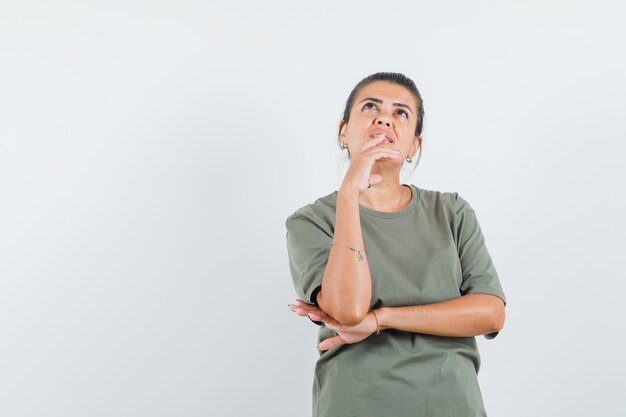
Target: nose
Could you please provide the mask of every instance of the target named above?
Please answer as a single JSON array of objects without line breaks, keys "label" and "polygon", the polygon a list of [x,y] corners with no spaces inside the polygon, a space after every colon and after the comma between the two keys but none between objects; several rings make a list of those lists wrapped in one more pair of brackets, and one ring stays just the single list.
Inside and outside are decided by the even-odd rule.
[{"label": "nose", "polygon": [[391,124],[387,116],[381,115],[376,119],[375,123],[380,126],[386,126],[387,128],[391,127]]}]

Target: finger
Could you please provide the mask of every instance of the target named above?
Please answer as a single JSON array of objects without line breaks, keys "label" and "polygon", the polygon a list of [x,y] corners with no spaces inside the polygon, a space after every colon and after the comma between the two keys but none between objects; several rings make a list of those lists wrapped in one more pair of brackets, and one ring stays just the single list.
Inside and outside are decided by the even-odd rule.
[{"label": "finger", "polygon": [[382,148],[378,148],[370,152],[371,156],[374,160],[375,160],[383,158],[387,158],[394,159],[400,156],[400,151],[395,149]]},{"label": "finger", "polygon": [[326,315],[322,315],[313,313],[308,313],[308,317],[315,321],[320,321],[324,323],[325,323],[326,327],[327,327],[332,330],[336,330],[337,328],[336,324],[333,319]]},{"label": "finger", "polygon": [[317,321],[321,321],[325,323],[328,323],[328,316],[324,316],[320,314],[313,313],[309,313],[308,315],[312,320]]},{"label": "finger", "polygon": [[296,310],[293,311],[299,316],[303,317],[308,315],[309,313],[305,311],[296,309]]},{"label": "finger", "polygon": [[327,314],[320,310],[321,311],[314,312],[310,312],[309,314],[310,318],[311,316],[315,317],[314,320],[319,321],[323,321],[323,322],[328,324],[328,327],[339,327],[341,326],[337,321]]},{"label": "finger", "polygon": [[382,176],[377,174],[373,174],[375,175],[370,176],[371,184],[374,185],[378,184],[378,183],[382,182]]},{"label": "finger", "polygon": [[345,344],[345,343],[338,334],[337,336],[326,339],[319,344],[318,347],[319,350],[328,350],[337,346]]},{"label": "finger", "polygon": [[361,151],[364,151],[373,147],[381,143],[385,140],[385,139],[384,135],[383,137],[378,137],[370,138],[366,141],[365,141]]},{"label": "finger", "polygon": [[[363,146],[361,148],[361,152],[367,151],[369,149],[373,148],[382,149],[395,149],[396,144],[395,143],[391,143],[383,144],[386,138],[382,137],[375,137],[363,142]],[[389,145],[393,146],[391,148],[387,145]],[[381,145],[382,143],[382,146],[378,146]]]},{"label": "finger", "polygon": [[324,323],[327,328],[336,332],[343,331],[345,331],[345,326],[340,325],[335,321],[327,316],[323,316],[317,315],[311,313],[307,316],[315,321],[320,321]]},{"label": "finger", "polygon": [[292,308],[300,309],[313,312],[321,312],[321,309],[317,306],[312,304],[308,304],[304,302],[300,301],[297,301],[296,304],[290,305],[294,307]]},{"label": "finger", "polygon": [[310,308],[297,306],[292,304],[288,304],[288,306],[291,310],[291,311],[296,313],[297,314],[302,316],[307,314],[311,312],[315,312],[318,310],[315,308]]},{"label": "finger", "polygon": [[309,309],[318,310],[319,308],[318,306],[311,304],[306,303],[300,300],[297,300],[295,304],[287,304],[291,307],[305,309]]},{"label": "finger", "polygon": [[300,316],[306,316],[311,313],[317,313],[317,311],[313,310],[295,307],[291,310]]},{"label": "finger", "polygon": [[366,153],[384,152],[399,153],[400,151],[399,149],[386,145],[380,145],[382,146],[374,145],[376,146],[366,149],[363,150],[362,153]]}]

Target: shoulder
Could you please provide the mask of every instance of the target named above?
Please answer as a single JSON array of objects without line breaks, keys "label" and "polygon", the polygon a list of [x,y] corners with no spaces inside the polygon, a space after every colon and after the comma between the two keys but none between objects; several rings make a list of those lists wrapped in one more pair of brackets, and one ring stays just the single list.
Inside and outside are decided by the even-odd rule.
[{"label": "shoulder", "polygon": [[285,223],[288,228],[292,225],[303,222],[313,223],[325,229],[334,225],[337,196],[338,191],[333,191],[333,192],[317,199],[313,202],[298,209],[287,217]]},{"label": "shoulder", "polygon": [[452,191],[443,191],[420,188],[414,187],[418,189],[418,194],[420,205],[446,210],[444,211],[450,211],[456,214],[464,206],[468,205],[466,200],[460,196],[458,192]]},{"label": "shoulder", "polygon": [[465,198],[455,191],[443,191],[418,188],[418,203],[422,212],[430,216],[434,219],[446,219],[453,228],[466,213],[473,213],[473,209]]}]

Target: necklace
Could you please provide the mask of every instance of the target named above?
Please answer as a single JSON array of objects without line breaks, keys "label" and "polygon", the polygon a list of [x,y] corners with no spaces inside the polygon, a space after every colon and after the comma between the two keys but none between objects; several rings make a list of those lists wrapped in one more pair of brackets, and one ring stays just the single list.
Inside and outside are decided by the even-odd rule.
[{"label": "necklace", "polygon": [[404,190],[404,188],[401,184],[401,193],[400,198],[397,209],[397,213],[400,209],[400,206],[402,201]]}]

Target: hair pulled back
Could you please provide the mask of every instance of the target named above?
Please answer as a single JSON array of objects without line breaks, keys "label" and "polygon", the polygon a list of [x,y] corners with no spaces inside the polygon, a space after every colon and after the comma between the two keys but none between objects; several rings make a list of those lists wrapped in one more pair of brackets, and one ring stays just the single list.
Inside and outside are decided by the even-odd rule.
[{"label": "hair pulled back", "polygon": [[[405,87],[416,99],[418,107],[417,110],[418,118],[415,132],[415,136],[422,134],[424,115],[423,101],[420,93],[414,82],[408,77],[401,73],[387,72],[378,72],[362,79],[352,90],[346,102],[337,138],[339,147],[341,147],[341,141],[340,137],[341,127],[350,120],[350,113],[355,100],[361,89],[376,81],[385,81]],[[420,143],[419,154],[414,170],[421,157],[422,147]]]}]

